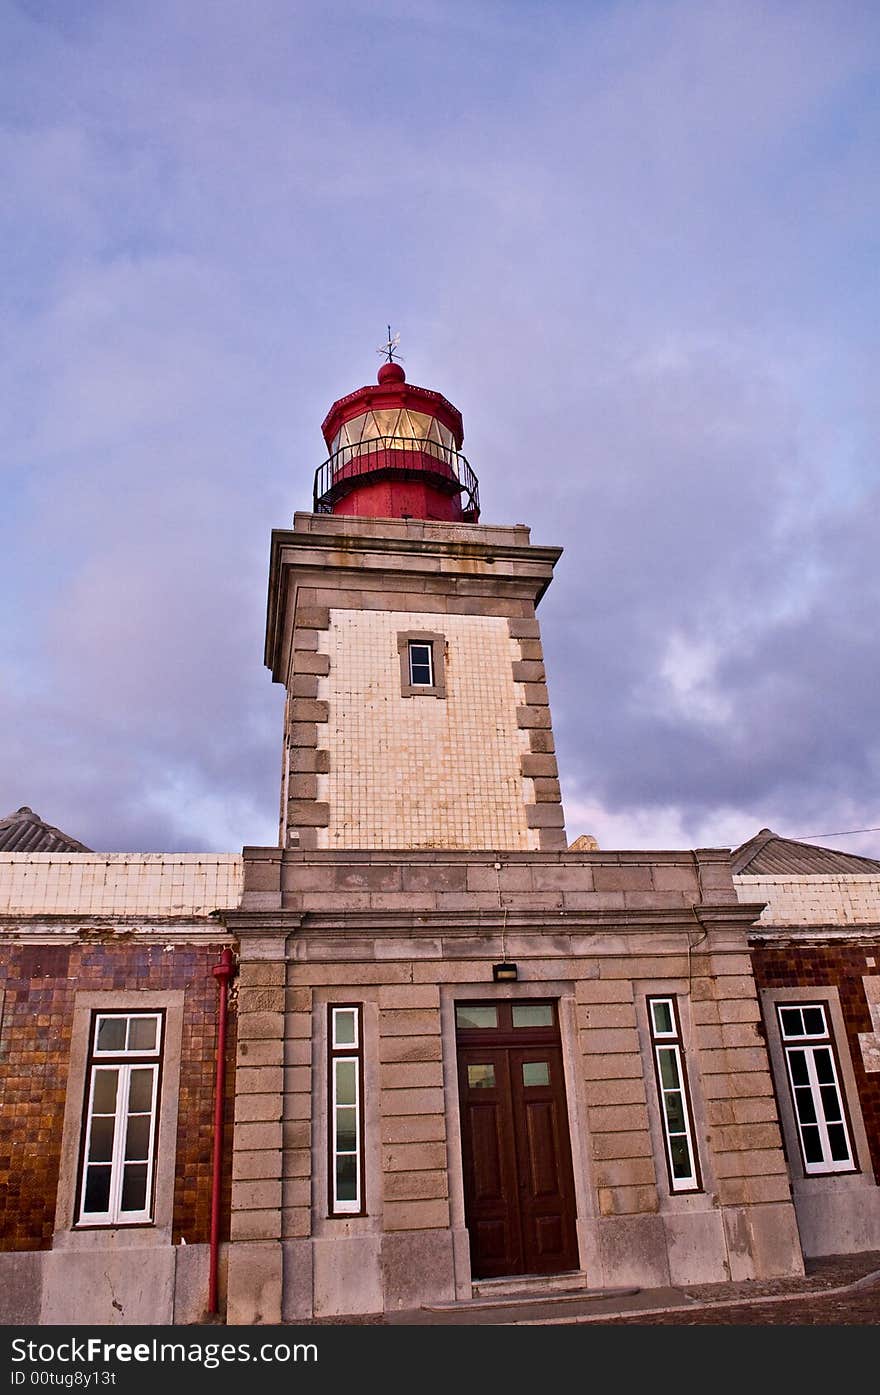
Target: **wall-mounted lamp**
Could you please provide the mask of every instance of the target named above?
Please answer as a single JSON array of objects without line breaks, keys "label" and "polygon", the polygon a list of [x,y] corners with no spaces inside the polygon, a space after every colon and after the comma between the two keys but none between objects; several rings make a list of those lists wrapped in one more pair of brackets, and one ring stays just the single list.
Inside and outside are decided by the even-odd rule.
[{"label": "wall-mounted lamp", "polygon": [[518,977],[518,968],[516,963],[506,962],[493,964],[493,980],[496,982],[505,982],[516,981]]}]

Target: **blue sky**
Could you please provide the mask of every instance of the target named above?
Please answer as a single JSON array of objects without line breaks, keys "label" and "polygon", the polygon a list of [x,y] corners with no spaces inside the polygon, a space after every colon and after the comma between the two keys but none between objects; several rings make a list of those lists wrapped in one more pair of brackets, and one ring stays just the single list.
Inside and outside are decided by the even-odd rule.
[{"label": "blue sky", "polygon": [[[333,399],[374,378],[386,322],[401,332],[408,378],[446,394],[464,413],[466,454],[480,478],[484,522],[528,522],[534,541],[566,548],[541,612],[569,836],[591,831],[605,847],[733,845],[766,824],[792,837],[880,826],[877,335],[880,10],[871,0],[587,3],[388,0],[106,3],[12,0],[0,4],[1,323],[0,328],[0,576],[6,598],[0,654],[0,815],[24,803],[96,849],[225,849],[275,841],[283,696],[261,665],[269,534],[310,504],[312,472],[324,457],[319,425]],[[824,841],[880,856],[880,833]]]}]

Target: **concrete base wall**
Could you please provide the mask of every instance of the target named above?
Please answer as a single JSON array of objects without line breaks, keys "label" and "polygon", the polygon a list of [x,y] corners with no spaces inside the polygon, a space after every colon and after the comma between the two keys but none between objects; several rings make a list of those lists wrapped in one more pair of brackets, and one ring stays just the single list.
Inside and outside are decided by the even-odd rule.
[{"label": "concrete base wall", "polygon": [[40,1324],[45,1325],[167,1325],[173,1322],[175,1251],[169,1246],[106,1250],[50,1251],[43,1255]]},{"label": "concrete base wall", "polygon": [[847,1179],[810,1179],[794,1182],[794,1195],[798,1226],[804,1254],[808,1256],[855,1253],[880,1249],[880,1188],[861,1176]]},{"label": "concrete base wall", "polygon": [[248,1325],[275,1324],[281,1322],[283,1282],[283,1251],[280,1242],[270,1240],[234,1242],[230,1244],[228,1254],[228,1285],[227,1322],[231,1325]]},{"label": "concrete base wall", "polygon": [[0,1325],[19,1326],[30,1326],[40,1324],[42,1277],[43,1264],[46,1258],[46,1252],[17,1252],[13,1253],[0,1253]]},{"label": "concrete base wall", "polygon": [[340,1317],[415,1309],[428,1304],[453,1300],[456,1296],[453,1233],[449,1230],[422,1230],[418,1231],[295,1240],[284,1242],[284,1286],[282,1314],[283,1321],[308,1321],[315,1317]]},{"label": "concrete base wall", "polygon": [[[166,1247],[0,1253],[0,1326],[88,1325],[148,1325],[193,1324],[205,1321],[208,1298],[209,1250],[207,1245]],[[220,1253],[219,1294],[221,1312],[225,1311],[227,1255],[225,1246]]]},{"label": "concrete base wall", "polygon": [[589,1287],[637,1286],[645,1288],[754,1279],[803,1274],[803,1264],[794,1210],[789,1203],[598,1219],[590,1223],[590,1252],[596,1256],[596,1268],[586,1270]]}]

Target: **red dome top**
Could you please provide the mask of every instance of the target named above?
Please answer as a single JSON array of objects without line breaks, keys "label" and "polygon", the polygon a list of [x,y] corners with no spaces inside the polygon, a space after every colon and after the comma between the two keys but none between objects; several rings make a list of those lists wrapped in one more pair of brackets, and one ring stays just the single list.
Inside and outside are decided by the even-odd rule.
[{"label": "red dome top", "polygon": [[384,385],[394,382],[401,383],[405,382],[405,373],[401,364],[394,361],[390,361],[385,363],[379,368],[377,377],[379,385]]},{"label": "red dome top", "polygon": [[334,402],[321,427],[330,457],[316,474],[315,511],[375,517],[414,518],[445,522],[476,522],[479,517],[478,482],[461,452],[463,425],[459,411],[439,393],[407,383],[403,366],[394,360],[381,364],[375,385],[366,385]]}]

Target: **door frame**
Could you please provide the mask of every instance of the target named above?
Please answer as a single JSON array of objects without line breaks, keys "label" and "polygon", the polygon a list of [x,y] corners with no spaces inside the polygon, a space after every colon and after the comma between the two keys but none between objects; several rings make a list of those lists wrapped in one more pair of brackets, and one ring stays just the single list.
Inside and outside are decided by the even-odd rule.
[{"label": "door frame", "polygon": [[[596,1219],[596,1193],[586,1131],[586,1101],[583,1094],[583,1077],[574,1064],[578,1059],[576,1007],[573,983],[553,980],[512,985],[470,981],[440,984],[440,997],[449,1189],[450,1219],[453,1241],[456,1298],[471,1298],[474,1281],[471,1270],[469,1233],[466,1226],[461,1118],[459,1097],[455,1013],[455,1001],[489,1001],[493,999],[520,1001],[552,999],[556,1002],[566,1097],[574,1187],[575,1219],[579,1272],[585,1271]],[[599,1271],[598,1259],[593,1267]]]}]

